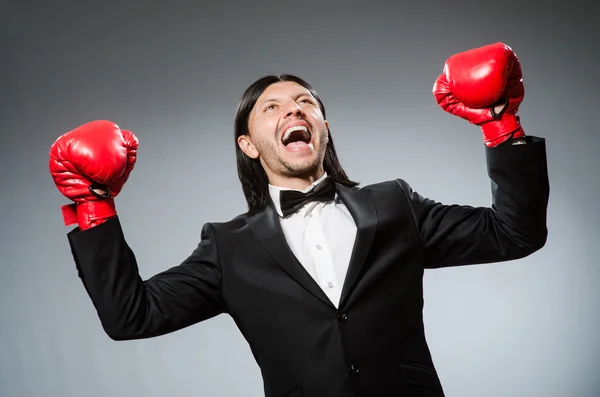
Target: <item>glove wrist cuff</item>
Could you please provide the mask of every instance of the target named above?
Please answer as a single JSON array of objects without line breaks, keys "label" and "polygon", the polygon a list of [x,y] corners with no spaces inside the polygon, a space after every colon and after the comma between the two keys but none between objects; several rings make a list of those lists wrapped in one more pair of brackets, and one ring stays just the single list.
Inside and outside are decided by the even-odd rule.
[{"label": "glove wrist cuff", "polygon": [[113,198],[107,198],[109,199],[94,201],[87,201],[70,204],[62,207],[63,217],[65,225],[78,224],[81,230],[85,230],[97,225],[116,215],[115,203]]},{"label": "glove wrist cuff", "polygon": [[504,114],[499,120],[495,120],[482,124],[481,128],[484,138],[486,146],[494,147],[510,139],[526,137],[520,123],[519,116],[512,114]]}]

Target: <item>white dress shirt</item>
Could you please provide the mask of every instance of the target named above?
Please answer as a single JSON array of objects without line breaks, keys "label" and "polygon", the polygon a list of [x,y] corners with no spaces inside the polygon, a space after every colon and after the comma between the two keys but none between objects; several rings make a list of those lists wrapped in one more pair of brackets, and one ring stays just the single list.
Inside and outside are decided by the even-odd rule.
[{"label": "white dress shirt", "polygon": [[[352,217],[346,207],[336,194],[334,200],[326,203],[318,202],[312,202],[304,206],[297,212],[287,218],[283,218],[280,205],[279,195],[281,190],[293,190],[269,185],[269,191],[276,209],[280,217],[280,223],[289,247],[298,260],[321,288],[335,306],[338,306],[356,235],[356,226]],[[326,173],[309,187],[301,192],[307,192],[314,188],[317,184],[327,177]]]}]

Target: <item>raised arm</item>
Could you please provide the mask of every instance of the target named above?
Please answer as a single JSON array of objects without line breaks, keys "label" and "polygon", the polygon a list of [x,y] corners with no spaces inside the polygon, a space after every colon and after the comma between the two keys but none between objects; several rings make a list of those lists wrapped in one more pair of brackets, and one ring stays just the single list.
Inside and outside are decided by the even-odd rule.
[{"label": "raised arm", "polygon": [[212,227],[208,224],[203,228],[200,243],[191,255],[181,264],[144,281],[140,278],[136,258],[125,240],[116,211],[114,200],[123,187],[135,165],[139,141],[131,131],[121,130],[114,122],[98,120],[83,125],[62,135],[51,145],[49,164],[51,174],[59,191],[73,203],[63,206],[65,225],[78,224],[77,228],[67,235],[80,277],[97,311],[103,326],[108,335],[115,340],[136,339],[155,336],[174,331],[219,314],[225,310],[220,291],[221,275],[216,244]]},{"label": "raised arm", "polygon": [[517,113],[525,94],[521,66],[518,58],[510,47],[502,43],[495,43],[453,55],[446,60],[442,74],[437,78],[433,88],[434,97],[441,108],[448,113],[462,118],[480,127],[485,144],[488,172],[491,179],[492,205],[486,209],[455,205],[444,205],[422,197],[400,181],[412,210],[425,250],[427,267],[436,267],[501,261],[523,257],[541,248],[546,243],[547,231],[546,219],[549,191],[545,139],[526,135],[522,127]]},{"label": "raised arm", "polygon": [[221,295],[221,275],[218,252],[212,226],[208,223],[203,227],[200,242],[191,255],[180,264],[143,281],[140,277],[135,255],[126,242],[118,217],[107,220],[102,224],[85,231],[76,230],[67,234],[79,275],[96,309],[105,332],[114,340],[122,340],[148,338],[172,332],[213,317],[227,310]]},{"label": "raised arm", "polygon": [[407,183],[402,180],[398,180],[413,214],[414,223],[422,241],[425,258],[425,267],[430,268],[497,262],[518,259],[529,255],[544,246],[547,238],[547,209],[549,194],[549,186],[547,170],[545,142],[543,138],[528,136],[526,144],[486,148],[488,171],[491,181],[492,204],[488,207],[475,207],[463,205],[448,205],[426,198],[413,191]]}]

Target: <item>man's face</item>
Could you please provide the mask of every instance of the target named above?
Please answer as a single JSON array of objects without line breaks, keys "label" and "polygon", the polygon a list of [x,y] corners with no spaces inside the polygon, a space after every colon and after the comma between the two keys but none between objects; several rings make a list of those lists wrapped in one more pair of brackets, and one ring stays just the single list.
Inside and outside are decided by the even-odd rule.
[{"label": "man's face", "polygon": [[278,82],[268,87],[258,99],[249,117],[248,123],[250,135],[238,138],[238,143],[243,151],[252,158],[259,158],[271,183],[282,184],[288,177],[318,178],[323,171],[323,161],[328,141],[328,124],[324,118],[317,101],[306,88],[294,82]]}]

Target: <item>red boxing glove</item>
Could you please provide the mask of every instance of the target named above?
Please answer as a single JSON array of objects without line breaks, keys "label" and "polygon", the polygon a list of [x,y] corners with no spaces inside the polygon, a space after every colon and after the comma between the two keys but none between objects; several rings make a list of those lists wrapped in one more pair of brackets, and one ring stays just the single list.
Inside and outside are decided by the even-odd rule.
[{"label": "red boxing glove", "polygon": [[[522,70],[517,56],[510,47],[502,43],[495,43],[456,54],[447,59],[442,73],[437,79],[432,90],[437,102],[444,111],[467,120],[471,123],[480,126],[483,134],[485,144],[491,147],[496,146],[510,139],[525,137],[519,118],[516,114],[524,96],[524,87],[522,79]],[[505,105],[498,113],[495,108]]]},{"label": "red boxing glove", "polygon": [[[59,191],[74,203],[62,207],[65,226],[77,223],[82,231],[103,222],[107,219],[116,215],[114,200],[121,190],[135,164],[139,142],[135,135],[130,131],[122,130],[112,121],[98,120],[83,125],[59,137],[51,146],[49,164],[50,172]],[[102,189],[106,194],[95,193],[93,189]]]}]

